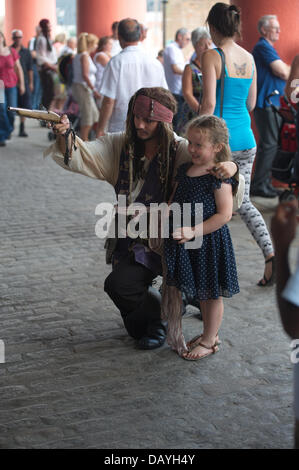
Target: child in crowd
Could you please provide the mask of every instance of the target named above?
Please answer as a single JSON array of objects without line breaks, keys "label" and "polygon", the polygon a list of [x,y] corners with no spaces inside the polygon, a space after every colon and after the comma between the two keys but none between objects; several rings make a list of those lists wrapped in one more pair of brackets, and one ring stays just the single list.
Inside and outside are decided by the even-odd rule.
[{"label": "child in crowd", "polygon": [[[233,193],[237,183],[233,178],[221,181],[210,174],[210,170],[219,162],[230,160],[229,136],[225,121],[215,116],[203,115],[192,120],[187,127],[188,148],[193,162],[181,165],[178,169],[175,187],[169,203],[178,203],[182,209],[184,203],[191,203],[191,225],[195,222],[196,203],[202,203],[202,223],[192,226],[175,229],[170,237],[164,239],[164,265],[163,310],[164,318],[168,320],[168,342],[179,355],[188,360],[198,360],[218,351],[219,340],[218,333],[222,320],[223,312],[223,297],[230,297],[239,292],[235,259],[229,230],[226,224],[231,218],[233,205]],[[181,291],[192,297],[199,298],[203,319],[203,334],[192,339],[186,346],[181,327]],[[193,248],[183,245],[198,236],[202,236],[201,248]],[[172,223],[170,217],[170,228]]]}]

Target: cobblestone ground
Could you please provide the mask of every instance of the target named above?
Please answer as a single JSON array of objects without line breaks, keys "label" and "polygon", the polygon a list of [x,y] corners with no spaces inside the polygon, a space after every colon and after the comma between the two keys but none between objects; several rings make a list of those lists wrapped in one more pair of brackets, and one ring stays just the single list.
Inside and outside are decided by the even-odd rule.
[{"label": "cobblestone ground", "polygon": [[[0,151],[1,219],[0,241],[0,298],[1,338],[4,342],[6,362],[0,365],[0,448],[95,448],[114,449],[291,448],[293,444],[292,367],[290,360],[290,342],[281,327],[276,306],[274,288],[257,288],[256,283],[263,271],[263,259],[249,233],[237,215],[230,224],[238,264],[241,293],[225,303],[225,313],[221,333],[222,345],[219,353],[198,363],[184,361],[166,346],[151,352],[136,350],[134,341],[127,335],[117,310],[103,291],[104,280],[110,269],[106,266],[102,240],[95,237],[95,207],[100,201],[113,201],[113,193],[108,184],[64,171],[51,160],[42,158],[42,152],[48,144],[47,131],[34,122],[27,122],[28,140],[15,137]],[[195,314],[184,319],[183,327],[187,338],[201,331],[202,325]],[[264,213],[268,221],[272,211],[268,208]]]}]

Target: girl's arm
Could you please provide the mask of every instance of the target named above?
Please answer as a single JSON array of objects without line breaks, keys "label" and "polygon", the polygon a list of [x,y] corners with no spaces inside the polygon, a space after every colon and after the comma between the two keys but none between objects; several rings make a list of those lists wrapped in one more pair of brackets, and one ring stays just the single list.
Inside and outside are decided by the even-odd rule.
[{"label": "girl's arm", "polygon": [[200,110],[200,115],[213,115],[216,103],[216,93],[217,79],[215,63],[216,56],[214,55],[217,54],[218,55],[217,51],[209,50],[204,52],[201,59],[201,63],[203,84],[203,97]]},{"label": "girl's arm", "polygon": [[[214,190],[215,199],[216,207],[216,213],[207,220],[203,222],[202,226],[203,232],[202,234],[205,235],[209,234],[219,229],[224,225],[229,222],[232,216],[233,202],[232,192],[232,188],[231,184],[223,183],[219,189]],[[196,232],[196,226],[195,227],[195,234]]]},{"label": "girl's arm", "polygon": [[186,242],[197,236],[201,236],[209,234],[218,230],[224,225],[229,222],[232,216],[233,203],[232,192],[232,188],[231,184],[222,183],[220,190],[219,188],[214,191],[216,206],[216,213],[204,222],[193,227],[183,227],[177,230],[173,234],[173,238],[181,244]]},{"label": "girl's arm", "polygon": [[199,104],[193,94],[192,77],[192,71],[190,66],[186,65],[183,75],[182,80],[182,90],[185,101],[187,102],[189,106],[194,112],[198,112],[199,110]]}]

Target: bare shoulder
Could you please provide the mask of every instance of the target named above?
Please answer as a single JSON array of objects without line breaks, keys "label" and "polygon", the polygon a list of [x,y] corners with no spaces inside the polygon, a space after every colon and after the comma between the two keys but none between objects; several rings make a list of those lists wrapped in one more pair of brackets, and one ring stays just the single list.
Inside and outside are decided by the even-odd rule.
[{"label": "bare shoulder", "polygon": [[220,60],[220,56],[216,49],[207,49],[202,55],[202,59],[200,60],[210,61],[214,63]]}]

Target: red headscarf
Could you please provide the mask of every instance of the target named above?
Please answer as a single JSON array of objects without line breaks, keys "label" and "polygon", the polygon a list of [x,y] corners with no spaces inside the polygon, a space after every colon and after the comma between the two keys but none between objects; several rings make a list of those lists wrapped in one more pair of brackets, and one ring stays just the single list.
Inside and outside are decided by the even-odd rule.
[{"label": "red headscarf", "polygon": [[135,101],[133,111],[134,115],[137,115],[143,118],[147,118],[153,121],[159,121],[167,123],[172,123],[173,118],[173,114],[171,110],[157,101],[149,97],[142,95],[138,95]]}]

